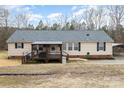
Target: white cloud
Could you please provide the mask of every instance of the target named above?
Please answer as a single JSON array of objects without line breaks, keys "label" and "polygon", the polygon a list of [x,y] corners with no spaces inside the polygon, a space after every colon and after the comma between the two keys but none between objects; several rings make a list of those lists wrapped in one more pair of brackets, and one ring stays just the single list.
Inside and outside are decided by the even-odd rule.
[{"label": "white cloud", "polygon": [[91,5],[87,7],[81,6],[83,7],[79,7],[81,8],[77,10],[78,11],[73,12],[73,17],[82,15],[86,10],[95,9],[96,11],[98,7],[94,5]]},{"label": "white cloud", "polygon": [[93,9],[97,10],[97,6],[95,5],[91,5],[87,8],[89,9]]},{"label": "white cloud", "polygon": [[63,15],[62,14],[62,13],[53,13],[49,15],[46,17],[50,19],[55,18]]},{"label": "white cloud", "polygon": [[11,10],[23,7],[23,5],[1,5],[0,8],[2,8],[6,9]]},{"label": "white cloud", "polygon": [[72,12],[73,11],[77,9],[77,6],[73,6],[72,8]]},{"label": "white cloud", "polygon": [[24,7],[18,7],[16,8],[16,12],[20,13],[21,12],[22,13],[27,12],[31,12],[31,11],[30,7],[26,7],[28,6]]},{"label": "white cloud", "polygon": [[31,10],[33,6],[29,7],[30,6],[20,5],[1,5],[0,8],[7,9],[9,10],[10,14],[12,14],[14,9],[14,12],[16,12],[16,14],[20,14],[24,13],[28,14],[33,12]]},{"label": "white cloud", "polygon": [[31,13],[32,14],[27,14],[27,16],[29,19],[29,21],[38,21],[42,19],[43,17],[43,16],[39,14],[35,14]]},{"label": "white cloud", "polygon": [[75,12],[73,12],[73,17],[82,15],[86,9],[82,9],[84,8],[80,9]]}]

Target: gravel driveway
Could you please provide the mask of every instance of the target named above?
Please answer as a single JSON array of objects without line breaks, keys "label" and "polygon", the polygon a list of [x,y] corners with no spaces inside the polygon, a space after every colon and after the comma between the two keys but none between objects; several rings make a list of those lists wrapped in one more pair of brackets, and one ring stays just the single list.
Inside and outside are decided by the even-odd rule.
[{"label": "gravel driveway", "polygon": [[124,54],[121,54],[117,56],[114,56],[114,59],[110,59],[96,60],[90,60],[86,63],[93,64],[124,64]]}]

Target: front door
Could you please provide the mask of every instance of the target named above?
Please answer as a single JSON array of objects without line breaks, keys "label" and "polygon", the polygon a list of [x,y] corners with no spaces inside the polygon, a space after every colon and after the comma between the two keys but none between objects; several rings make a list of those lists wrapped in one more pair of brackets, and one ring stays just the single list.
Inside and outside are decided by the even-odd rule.
[{"label": "front door", "polygon": [[45,45],[39,44],[33,44],[32,47],[32,51],[34,54],[36,56],[41,59],[45,59],[47,54],[46,55],[47,51],[46,53],[46,49]]}]

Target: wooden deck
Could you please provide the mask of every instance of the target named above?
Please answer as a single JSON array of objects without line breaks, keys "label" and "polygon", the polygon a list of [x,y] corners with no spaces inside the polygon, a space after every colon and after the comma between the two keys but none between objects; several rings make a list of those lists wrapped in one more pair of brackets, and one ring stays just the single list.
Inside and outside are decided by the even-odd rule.
[{"label": "wooden deck", "polygon": [[[62,45],[61,44],[53,45],[52,46],[58,46],[56,47],[60,50],[56,51],[52,51],[49,49],[51,49],[51,45],[46,44],[44,45],[40,45],[42,44],[38,45],[39,44],[36,45],[37,44],[34,45],[33,43],[32,48],[32,52],[23,56],[22,61],[22,63],[27,63],[31,60],[44,60],[45,62],[49,62],[49,60],[60,60],[58,61],[62,62]],[[42,51],[38,48],[42,48],[40,46],[42,46],[43,49],[42,50]]]},{"label": "wooden deck", "polygon": [[61,53],[48,53],[48,54],[44,52],[41,52],[41,53],[33,57],[35,59],[42,59],[40,60],[45,59],[43,60],[48,59],[48,60],[51,59],[61,59],[61,55],[62,57]]},{"label": "wooden deck", "polygon": [[30,62],[28,61],[37,60],[42,60],[46,62],[49,62],[51,60],[57,60],[61,62],[62,60],[62,54],[60,53],[48,53],[48,54],[44,52],[38,53],[40,54],[34,54],[33,52],[28,54],[24,56],[23,55],[22,62],[23,64],[26,63]]}]

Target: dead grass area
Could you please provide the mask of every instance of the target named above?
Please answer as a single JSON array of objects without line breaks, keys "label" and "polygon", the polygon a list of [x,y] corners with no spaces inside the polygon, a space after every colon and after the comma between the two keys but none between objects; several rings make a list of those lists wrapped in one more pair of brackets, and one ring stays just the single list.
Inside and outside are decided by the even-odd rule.
[{"label": "dead grass area", "polygon": [[21,60],[15,59],[10,59],[6,58],[9,57],[7,55],[7,51],[0,51],[0,67],[7,66],[16,66],[21,64]]},{"label": "dead grass area", "polygon": [[[70,88],[74,87],[78,88],[87,87],[110,87],[124,87],[124,64],[87,64],[86,62],[80,61],[75,62],[77,61],[70,62],[66,64],[61,64],[57,63],[53,64],[27,64],[19,65],[22,63],[18,60],[13,60],[7,59],[7,52],[3,51],[1,52],[0,50],[0,87],[15,87],[32,88],[36,87],[51,88],[56,88],[54,87],[61,88]],[[36,75],[30,75],[32,74],[38,74]],[[26,75],[21,75],[21,74],[25,74]],[[9,74],[7,75],[4,74]]]},{"label": "dead grass area", "polygon": [[88,64],[82,64],[70,63],[65,65],[63,64],[40,64],[28,65],[24,65],[13,67],[1,67],[0,70],[0,74],[5,73],[12,73],[10,74],[19,73],[26,73],[28,74],[33,73],[44,74],[42,75],[31,75],[25,76],[27,75],[8,76],[0,75],[0,87],[53,87],[67,88],[74,87],[113,87],[124,87],[124,65],[112,65]]}]

